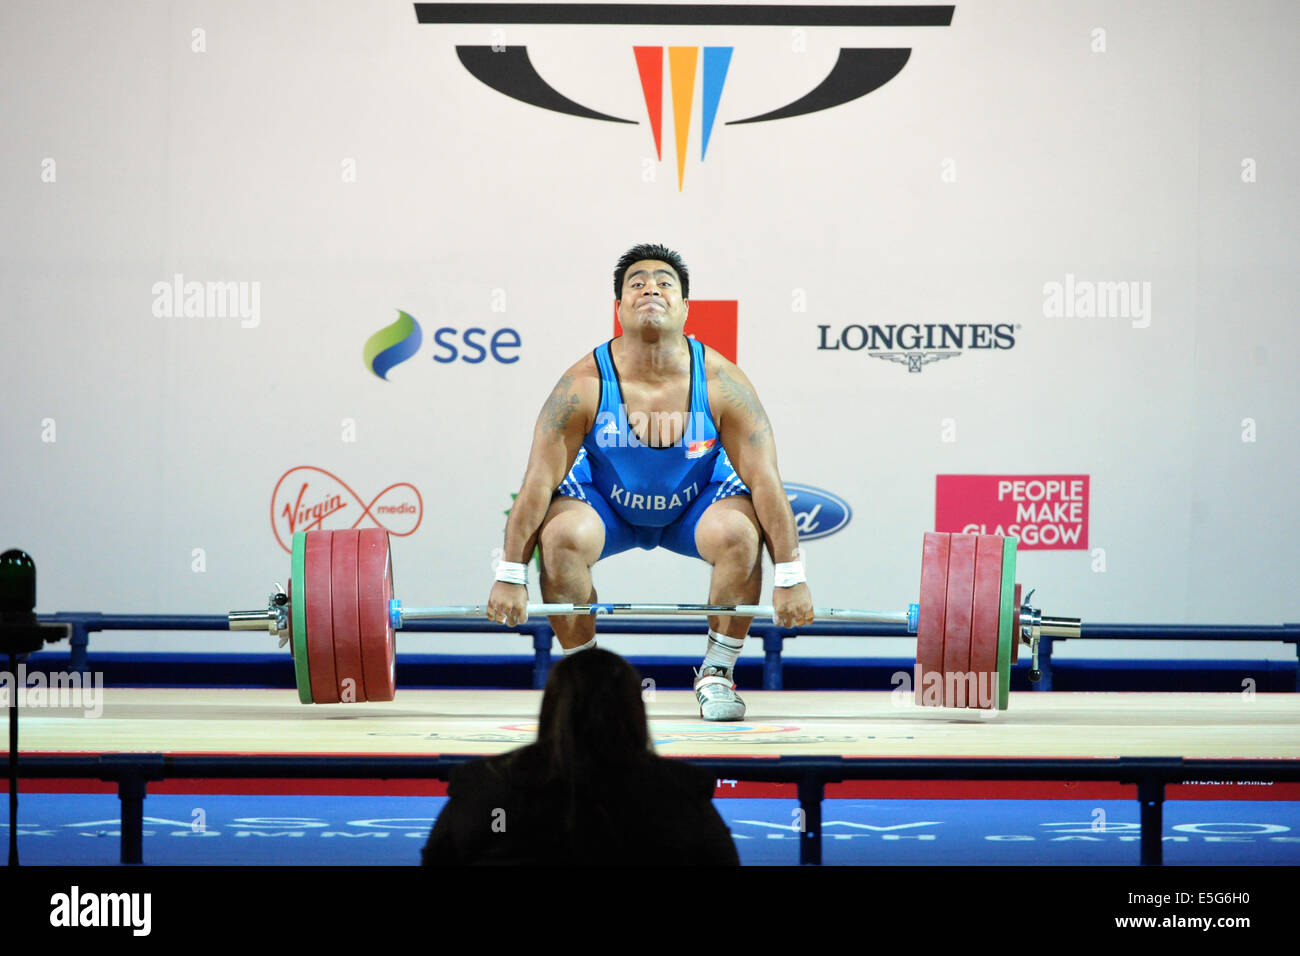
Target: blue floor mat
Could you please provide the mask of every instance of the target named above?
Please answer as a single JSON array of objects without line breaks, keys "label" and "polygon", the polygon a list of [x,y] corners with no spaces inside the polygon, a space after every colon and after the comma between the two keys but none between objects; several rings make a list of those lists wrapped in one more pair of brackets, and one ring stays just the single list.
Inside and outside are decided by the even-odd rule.
[{"label": "blue floor mat", "polygon": [[[1138,807],[1135,801],[984,800],[895,800],[827,799],[823,805],[823,863],[830,865],[1137,865],[1139,857]],[[405,865],[418,863],[421,847],[446,797],[238,795],[151,795],[145,802],[144,863],[176,865]],[[1166,865],[1300,865],[1300,801],[1172,801],[1165,803],[1164,850]],[[23,794],[19,808],[21,860],[27,865],[113,865],[119,861],[119,800],[112,794]],[[719,799],[714,802],[730,829],[745,865],[793,865],[798,863],[798,802],[780,799]],[[0,828],[8,828],[7,805]]]}]

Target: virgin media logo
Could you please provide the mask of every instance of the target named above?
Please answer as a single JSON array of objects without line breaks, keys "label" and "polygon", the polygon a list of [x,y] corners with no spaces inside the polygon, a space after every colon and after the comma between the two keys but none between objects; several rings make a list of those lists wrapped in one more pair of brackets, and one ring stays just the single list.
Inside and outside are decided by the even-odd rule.
[{"label": "virgin media logo", "polygon": [[353,528],[377,526],[396,536],[409,536],[419,528],[423,513],[422,495],[412,483],[403,482],[391,484],[367,501],[339,477],[324,469],[313,466],[297,466],[285,472],[276,483],[271,500],[271,524],[277,541],[286,552],[290,552],[292,537],[298,531]]}]

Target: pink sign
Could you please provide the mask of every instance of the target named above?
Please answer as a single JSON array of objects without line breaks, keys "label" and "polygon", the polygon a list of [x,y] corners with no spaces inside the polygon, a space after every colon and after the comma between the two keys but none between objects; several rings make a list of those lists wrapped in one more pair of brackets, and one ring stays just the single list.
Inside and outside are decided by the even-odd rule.
[{"label": "pink sign", "polygon": [[1088,544],[1089,475],[937,475],[936,480],[936,531],[943,532],[1008,535],[1019,539],[1020,550],[1087,550]]}]

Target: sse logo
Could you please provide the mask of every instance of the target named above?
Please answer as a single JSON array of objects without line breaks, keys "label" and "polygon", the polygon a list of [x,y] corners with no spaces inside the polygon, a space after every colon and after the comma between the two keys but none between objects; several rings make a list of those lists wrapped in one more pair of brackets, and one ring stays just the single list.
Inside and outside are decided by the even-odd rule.
[{"label": "sse logo", "polygon": [[844,500],[830,493],[808,486],[786,482],[784,487],[794,515],[798,536],[801,541],[829,536],[845,527],[851,519],[851,510]]},{"label": "sse logo", "polygon": [[[449,364],[458,360],[470,364],[481,364],[490,355],[498,364],[513,364],[519,361],[519,356],[513,353],[523,344],[517,330],[510,328],[500,328],[490,333],[485,328],[473,327],[461,331],[453,327],[441,327],[434,332],[433,340],[437,348],[432,360],[441,364]],[[389,370],[416,355],[423,341],[423,333],[419,322],[406,312],[398,310],[398,320],[370,336],[364,345],[363,356],[366,366],[378,377],[387,381]]]},{"label": "sse logo", "polygon": [[[519,361],[519,356],[509,353],[521,347],[521,339],[518,332],[511,328],[499,328],[492,333],[485,349],[479,342],[489,333],[486,329],[475,327],[468,328],[462,333],[452,327],[444,327],[435,331],[433,339],[441,351],[433,356],[434,361],[445,364],[459,360],[471,364],[483,363],[489,353],[495,361],[501,364],[512,364]],[[460,336],[459,344],[456,336]]]},{"label": "sse logo", "polygon": [[416,354],[423,340],[422,330],[418,322],[406,312],[398,310],[398,321],[381,329],[367,339],[363,348],[363,356],[366,366],[378,377],[386,381],[388,371]]}]

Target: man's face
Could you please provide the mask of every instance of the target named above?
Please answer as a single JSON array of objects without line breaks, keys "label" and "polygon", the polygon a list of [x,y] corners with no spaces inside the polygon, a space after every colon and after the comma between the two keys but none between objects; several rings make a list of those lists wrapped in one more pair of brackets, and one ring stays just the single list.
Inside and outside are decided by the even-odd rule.
[{"label": "man's face", "polygon": [[688,303],[682,296],[678,276],[671,266],[659,260],[643,260],[632,264],[625,272],[619,310],[619,319],[625,333],[652,334],[657,330],[661,334],[681,333],[687,319]]}]

